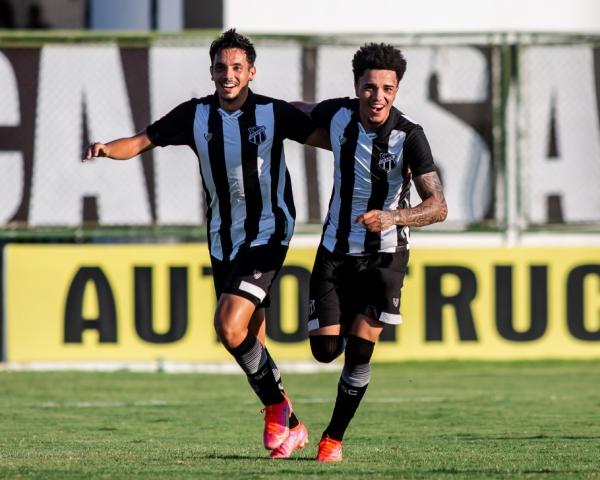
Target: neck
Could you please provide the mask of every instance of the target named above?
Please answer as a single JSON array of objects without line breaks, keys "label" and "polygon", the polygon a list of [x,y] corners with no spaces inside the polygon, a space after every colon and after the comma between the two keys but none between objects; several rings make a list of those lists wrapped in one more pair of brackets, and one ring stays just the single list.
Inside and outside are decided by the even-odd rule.
[{"label": "neck", "polygon": [[368,117],[364,115],[360,114],[360,120],[363,127],[367,132],[376,132],[380,128],[387,122],[387,118],[383,122],[376,124],[370,121]]},{"label": "neck", "polygon": [[247,89],[243,89],[240,93],[236,98],[229,101],[220,97],[219,96],[219,101],[220,107],[224,110],[228,112],[233,112],[239,110],[243,106],[247,99],[249,94]]}]

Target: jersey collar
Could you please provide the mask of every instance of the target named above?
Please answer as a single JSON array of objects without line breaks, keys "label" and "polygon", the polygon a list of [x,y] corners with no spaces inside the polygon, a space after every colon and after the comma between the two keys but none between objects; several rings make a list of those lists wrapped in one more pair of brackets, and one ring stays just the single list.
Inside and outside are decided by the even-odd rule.
[{"label": "jersey collar", "polygon": [[231,116],[239,117],[241,114],[251,112],[256,105],[256,99],[255,95],[251,89],[248,89],[248,95],[246,100],[242,106],[237,110],[233,112],[227,112],[221,108],[218,95],[216,91],[214,92],[212,100],[212,107],[221,112],[226,115]]}]

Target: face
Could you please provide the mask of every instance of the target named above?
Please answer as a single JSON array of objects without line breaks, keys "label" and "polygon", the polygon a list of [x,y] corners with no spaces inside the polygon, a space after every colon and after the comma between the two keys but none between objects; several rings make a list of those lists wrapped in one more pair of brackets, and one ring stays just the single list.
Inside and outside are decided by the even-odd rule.
[{"label": "face", "polygon": [[398,84],[396,72],[391,70],[367,69],[356,83],[355,87],[357,96],[359,100],[359,112],[361,121],[364,127],[368,130],[375,130],[384,124],[388,118],[398,90]]},{"label": "face", "polygon": [[249,64],[246,54],[243,50],[236,48],[218,50],[213,60],[213,64],[210,68],[211,78],[214,82],[220,102],[222,108],[229,111],[234,111],[240,108],[246,100],[248,93],[248,87],[249,83],[253,78],[256,72],[255,67]]}]

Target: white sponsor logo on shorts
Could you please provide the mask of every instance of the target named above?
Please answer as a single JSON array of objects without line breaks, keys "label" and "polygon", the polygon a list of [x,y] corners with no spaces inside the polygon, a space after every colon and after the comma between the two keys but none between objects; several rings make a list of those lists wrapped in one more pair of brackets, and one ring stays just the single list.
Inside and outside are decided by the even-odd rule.
[{"label": "white sponsor logo on shorts", "polygon": [[398,307],[399,305],[399,298],[393,298],[393,303],[394,307]]},{"label": "white sponsor logo on shorts", "polygon": [[316,308],[315,301],[314,299],[311,299],[309,305],[309,315],[312,316],[315,312]]},{"label": "white sponsor logo on shorts", "polygon": [[259,270],[254,270],[253,274],[253,278],[257,280],[261,278],[262,276],[262,272],[258,271]]}]

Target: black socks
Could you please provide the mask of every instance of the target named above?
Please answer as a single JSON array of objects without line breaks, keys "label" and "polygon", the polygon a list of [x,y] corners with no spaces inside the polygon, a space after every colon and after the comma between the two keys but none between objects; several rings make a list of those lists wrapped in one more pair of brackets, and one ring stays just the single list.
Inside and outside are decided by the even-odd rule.
[{"label": "black socks", "polygon": [[267,351],[253,334],[249,333],[239,346],[229,350],[247,376],[249,383],[265,406],[283,402],[284,398],[278,380],[275,376],[276,367],[274,363],[270,358]]}]

